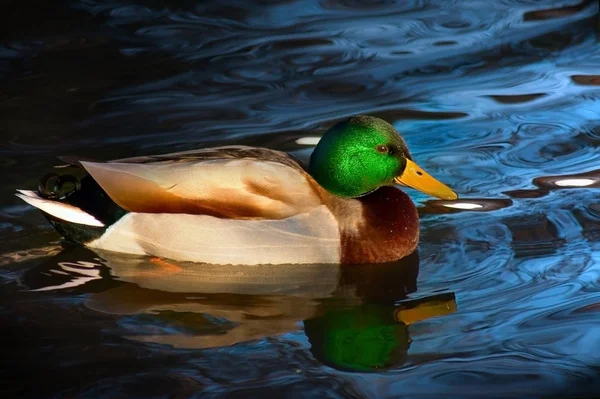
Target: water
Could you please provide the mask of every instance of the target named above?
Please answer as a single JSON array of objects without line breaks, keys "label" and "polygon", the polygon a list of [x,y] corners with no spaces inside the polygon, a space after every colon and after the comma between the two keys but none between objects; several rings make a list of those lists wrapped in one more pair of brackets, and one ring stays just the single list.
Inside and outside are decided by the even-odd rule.
[{"label": "water", "polygon": [[[600,159],[597,155],[600,138],[600,48],[596,26],[598,5],[595,1],[353,1],[217,2],[89,0],[40,4],[14,2],[1,13],[0,72],[1,160],[4,184],[0,188],[1,338],[3,397],[264,397],[269,394],[293,397],[528,398],[598,396],[600,310]],[[362,112],[386,118],[402,132],[416,161],[462,195],[459,207],[410,191],[422,214],[420,253],[397,264],[345,268],[315,265],[290,268],[204,268],[96,253],[80,248],[61,249],[59,238],[43,218],[12,195],[16,188],[30,188],[65,154],[106,159],[237,143],[283,149],[306,161],[312,147],[306,144],[338,120]]]}]

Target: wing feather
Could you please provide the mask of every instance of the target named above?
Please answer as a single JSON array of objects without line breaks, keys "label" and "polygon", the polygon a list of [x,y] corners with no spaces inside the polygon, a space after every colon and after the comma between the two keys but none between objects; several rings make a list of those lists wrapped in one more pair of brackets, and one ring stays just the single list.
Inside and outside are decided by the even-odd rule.
[{"label": "wing feather", "polygon": [[280,219],[306,212],[322,204],[313,179],[291,158],[282,152],[248,147],[223,147],[215,149],[204,150],[150,157],[133,158],[103,163],[81,161],[82,165],[118,205],[132,212],[201,214],[226,218],[245,218]]}]

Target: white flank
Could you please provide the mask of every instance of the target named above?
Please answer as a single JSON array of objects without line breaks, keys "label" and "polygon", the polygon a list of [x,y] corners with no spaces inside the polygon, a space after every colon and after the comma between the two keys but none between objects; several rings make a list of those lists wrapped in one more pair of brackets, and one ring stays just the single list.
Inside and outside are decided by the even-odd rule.
[{"label": "white flank", "polygon": [[15,195],[31,205],[59,219],[78,224],[100,227],[104,227],[104,224],[91,215],[85,212],[79,208],[71,205],[55,201],[43,199],[32,191],[26,190],[16,190],[20,193]]},{"label": "white flank", "polygon": [[91,247],[117,252],[141,255],[151,255],[183,261],[200,262],[214,264],[241,264],[245,265],[268,264],[290,264],[339,263],[341,251],[338,223],[326,206],[319,206],[310,212],[279,220],[245,220],[223,219],[205,215],[130,213],[126,215],[108,229],[102,237],[88,244]]}]

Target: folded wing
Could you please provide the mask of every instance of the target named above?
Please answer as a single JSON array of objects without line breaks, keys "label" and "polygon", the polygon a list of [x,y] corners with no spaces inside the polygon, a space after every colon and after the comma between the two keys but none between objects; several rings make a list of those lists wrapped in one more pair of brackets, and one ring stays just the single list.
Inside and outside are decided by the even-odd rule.
[{"label": "folded wing", "polygon": [[200,214],[224,218],[251,219],[281,219],[307,212],[322,204],[314,180],[292,159],[283,153],[264,149],[252,149],[248,147],[222,147],[224,148],[196,151],[152,157],[142,157],[103,163],[82,161],[81,164],[118,205],[131,212]]}]

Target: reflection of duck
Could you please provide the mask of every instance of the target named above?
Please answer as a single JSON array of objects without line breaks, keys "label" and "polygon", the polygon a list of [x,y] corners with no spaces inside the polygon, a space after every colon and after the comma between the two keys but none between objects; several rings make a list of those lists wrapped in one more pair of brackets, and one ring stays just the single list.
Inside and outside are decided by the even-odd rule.
[{"label": "reflection of duck", "polygon": [[233,265],[209,265],[170,261],[165,261],[158,258],[138,257],[110,252],[85,250],[90,254],[99,254],[110,268],[112,273],[119,281],[132,283],[142,288],[174,293],[230,294],[249,295],[281,295],[317,298],[339,297],[350,298],[364,298],[371,302],[389,303],[402,298],[415,291],[419,267],[418,251],[396,262],[369,265],[368,267],[357,265],[348,265],[344,266],[324,264],[291,265],[287,269],[277,265],[258,265],[249,269]]},{"label": "reflection of duck", "polygon": [[[89,276],[93,266],[95,279],[76,289],[88,293],[85,303],[88,308],[121,316],[122,334],[133,340],[163,344],[184,348],[200,348],[221,347],[297,331],[299,322],[304,322],[305,332],[311,344],[311,351],[317,359],[332,366],[349,370],[363,370],[400,364],[408,349],[407,324],[453,311],[452,297],[440,306],[440,297],[425,298],[415,301],[405,301],[407,295],[415,291],[419,264],[417,252],[395,263],[375,264],[369,266],[299,265],[287,268],[260,265],[252,268],[231,266],[213,267],[182,263],[167,263],[161,260],[107,253],[99,260],[98,255],[82,248],[75,248],[50,259],[44,264],[26,274],[25,283],[43,290],[41,283],[58,288],[75,286],[63,280],[69,274],[74,277]],[[53,273],[59,281],[46,281]]]},{"label": "reflection of duck", "polygon": [[402,323],[397,323],[392,319],[393,311],[387,306],[367,304],[348,308],[335,308],[330,310],[323,316],[310,319],[304,321],[304,330],[311,344],[311,352],[313,356],[323,363],[337,369],[348,371],[367,371],[385,368],[404,363],[410,342],[406,325]]},{"label": "reflection of duck", "polygon": [[456,308],[454,294],[441,294],[414,301],[408,301],[396,306],[369,303],[351,307],[335,307],[326,311],[323,315],[303,321],[305,332],[310,341],[312,354],[323,363],[337,369],[348,371],[374,371],[399,366],[404,363],[411,341],[407,326],[418,321],[454,312]]},{"label": "reflection of duck", "polygon": [[[402,138],[390,124],[374,117],[358,116],[340,122],[326,132],[311,156],[308,172],[287,154],[262,148],[242,147],[223,147],[173,154],[125,159],[106,163],[77,161],[71,163],[89,173],[80,180],[66,174],[43,179],[39,193],[21,190],[18,196],[44,212],[56,229],[69,240],[104,250],[215,264],[242,264],[379,263],[397,260],[415,251],[418,239],[418,216],[414,205],[408,196],[390,185],[403,184],[444,199],[457,199],[455,193],[429,175],[414,163]],[[73,187],[69,194],[64,193],[66,185]]]}]

